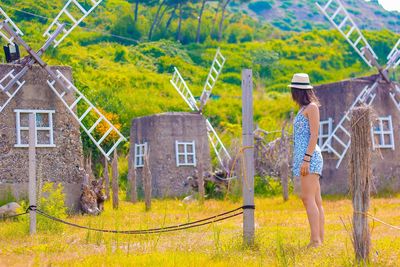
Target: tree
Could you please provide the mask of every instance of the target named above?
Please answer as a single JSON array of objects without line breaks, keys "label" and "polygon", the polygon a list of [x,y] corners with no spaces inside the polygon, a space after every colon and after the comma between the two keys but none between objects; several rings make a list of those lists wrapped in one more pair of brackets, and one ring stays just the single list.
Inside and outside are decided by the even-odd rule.
[{"label": "tree", "polygon": [[182,27],[183,13],[183,9],[184,5],[185,5],[190,1],[188,0],[175,0],[176,4],[177,3],[179,11],[179,15],[178,24],[176,35],[176,39],[177,41],[181,41],[181,31]]},{"label": "tree", "polygon": [[165,3],[166,5],[167,0],[161,0],[159,3],[159,5],[157,9],[155,17],[149,31],[148,39],[150,42],[153,34],[154,29],[159,18],[160,13],[162,8],[164,5]]},{"label": "tree", "polygon": [[139,7],[139,3],[141,3],[145,5],[150,5],[154,4],[154,0],[128,0],[128,2],[134,4],[133,8],[134,14],[134,22],[137,22],[138,16]]},{"label": "tree", "polygon": [[[221,13],[221,18],[219,24],[218,37],[218,41],[220,41],[222,40],[223,26],[225,18],[225,13],[226,9],[231,2],[235,2],[235,0],[221,0],[221,4],[220,4],[222,8]],[[249,2],[252,0],[238,0],[237,1],[239,4]]]},{"label": "tree", "polygon": [[202,18],[204,9],[206,4],[209,0],[201,0],[201,7],[199,13],[198,19],[198,23],[196,37],[196,43],[200,43],[201,26]]},{"label": "tree", "polygon": [[228,5],[231,1],[232,0],[220,0],[222,1],[221,8],[222,6],[221,14],[221,18],[219,23],[218,38],[219,43],[222,39],[223,24],[225,19],[225,11]]}]

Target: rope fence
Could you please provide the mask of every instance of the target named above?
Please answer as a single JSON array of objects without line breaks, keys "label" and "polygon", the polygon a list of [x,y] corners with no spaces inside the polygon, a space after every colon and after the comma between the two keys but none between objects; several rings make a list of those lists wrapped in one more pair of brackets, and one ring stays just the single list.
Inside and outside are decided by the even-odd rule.
[{"label": "rope fence", "polygon": [[[2,216],[1,219],[5,220],[15,218],[24,215],[29,214],[30,211],[36,211],[40,215],[46,218],[74,227],[98,232],[114,233],[127,234],[151,234],[169,232],[183,230],[202,226],[225,220],[238,216],[242,214],[244,209],[255,209],[255,206],[247,205],[249,206],[244,206],[225,212],[212,216],[202,219],[187,223],[172,226],[156,228],[139,230],[111,230],[88,227],[76,224],[60,219],[40,210],[35,206],[29,206],[25,212],[13,215],[7,216]],[[388,227],[396,230],[400,230],[400,227],[388,223],[368,213],[354,211],[354,213],[364,215],[362,216],[368,217],[372,220],[380,223]]]},{"label": "rope fence", "polygon": [[209,217],[191,222],[176,225],[172,226],[155,228],[148,229],[130,230],[112,230],[95,228],[84,226],[69,222],[53,216],[39,209],[35,206],[29,206],[25,212],[11,216],[3,217],[3,219],[6,219],[24,215],[29,213],[29,211],[34,211],[38,214],[44,217],[57,222],[74,227],[91,231],[108,233],[123,234],[139,235],[146,234],[152,234],[170,232],[183,230],[202,226],[229,219],[243,214],[243,209],[255,209],[255,206],[247,205],[225,212]]}]

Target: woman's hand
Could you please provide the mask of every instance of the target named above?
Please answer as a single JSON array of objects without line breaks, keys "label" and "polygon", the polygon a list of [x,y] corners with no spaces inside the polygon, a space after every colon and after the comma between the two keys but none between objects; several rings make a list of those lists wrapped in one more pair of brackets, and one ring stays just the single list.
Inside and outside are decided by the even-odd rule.
[{"label": "woman's hand", "polygon": [[303,161],[302,165],[301,166],[300,172],[301,176],[307,176],[309,173],[310,167],[310,163],[308,162]]}]

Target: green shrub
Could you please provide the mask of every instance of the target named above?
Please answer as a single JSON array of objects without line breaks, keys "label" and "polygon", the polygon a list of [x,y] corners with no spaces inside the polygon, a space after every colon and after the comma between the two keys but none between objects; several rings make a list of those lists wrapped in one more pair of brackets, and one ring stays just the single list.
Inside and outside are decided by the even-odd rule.
[{"label": "green shrub", "polygon": [[[263,177],[259,176],[255,176],[254,179],[254,191],[256,196],[270,197],[280,195],[282,194],[282,186],[280,178],[277,178],[269,176]],[[293,187],[292,183],[289,183],[289,192],[293,192]]]},{"label": "green shrub", "polygon": [[[61,219],[65,219],[67,216],[67,209],[64,202],[65,196],[63,190],[63,185],[60,183],[56,185],[48,182],[43,185],[42,194],[38,202],[38,208],[42,211],[57,218]],[[64,225],[39,215],[37,217],[37,230],[41,232],[58,232],[62,231]]]}]

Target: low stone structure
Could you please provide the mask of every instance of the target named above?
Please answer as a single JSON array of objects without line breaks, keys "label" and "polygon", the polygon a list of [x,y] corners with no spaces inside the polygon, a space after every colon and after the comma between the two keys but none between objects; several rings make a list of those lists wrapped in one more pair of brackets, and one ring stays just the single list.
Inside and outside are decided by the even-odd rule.
[{"label": "low stone structure", "polygon": [[211,165],[209,141],[207,135],[206,122],[202,114],[179,112],[170,112],[146,117],[135,118],[132,122],[130,137],[130,161],[134,166],[136,172],[139,195],[143,190],[143,172],[144,158],[146,154],[148,155],[150,170],[152,178],[152,197],[181,196],[186,194],[191,190],[186,181],[187,176],[194,176],[211,170]]},{"label": "low stone structure", "polygon": [[[372,160],[373,182],[376,191],[400,191],[400,150],[398,149],[400,145],[399,139],[400,133],[400,114],[389,94],[389,85],[382,81],[375,90],[376,96],[372,105],[379,120],[375,122],[373,127],[375,148],[373,152]],[[329,127],[333,131],[345,113],[365,86],[373,84],[377,77],[375,76],[357,78],[334,83],[315,86],[316,93],[319,98],[321,103],[320,112],[320,119],[321,121],[319,146],[327,139],[320,134],[327,136],[329,133]],[[321,182],[321,189],[324,194],[345,194],[348,192],[349,150],[338,168],[336,166],[338,157],[334,153],[327,151],[323,151],[324,165]]]},{"label": "low stone structure", "polygon": [[[78,123],[47,84],[48,75],[41,67],[34,65],[23,78],[27,82],[0,114],[0,198],[11,194],[18,199],[27,197],[28,181],[28,150],[27,146],[28,140],[28,116],[29,112],[36,111],[37,139],[37,177],[39,186],[45,182],[63,183],[66,196],[66,203],[71,209],[79,210],[79,199],[81,192],[81,185],[85,174],[83,166],[83,150],[80,135],[80,128]],[[0,64],[0,77],[3,77],[14,68],[18,72],[22,67],[18,65]],[[58,66],[51,68],[60,70],[68,79],[72,78],[71,68]],[[6,95],[0,91],[0,102],[2,106],[6,99]],[[69,102],[74,101],[74,95],[70,93],[64,97]]]}]

